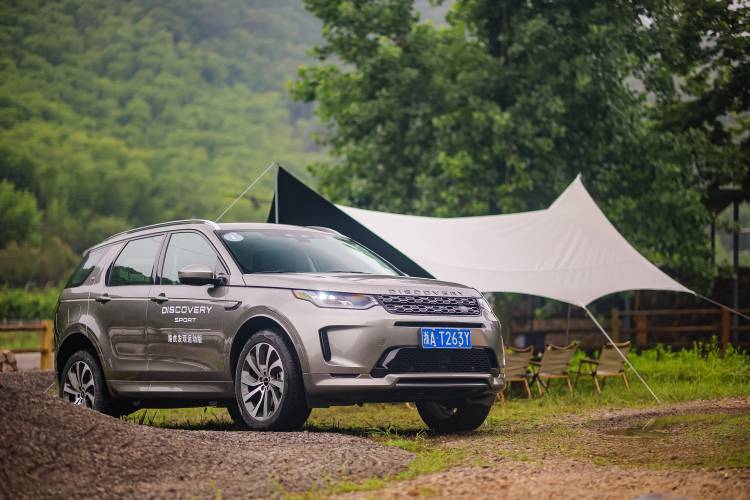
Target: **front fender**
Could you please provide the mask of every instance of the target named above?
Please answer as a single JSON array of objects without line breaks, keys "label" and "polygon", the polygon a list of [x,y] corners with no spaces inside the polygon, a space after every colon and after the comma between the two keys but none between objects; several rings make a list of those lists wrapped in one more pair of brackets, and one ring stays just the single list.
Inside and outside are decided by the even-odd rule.
[{"label": "front fender", "polygon": [[303,373],[309,373],[309,363],[304,345],[300,335],[289,318],[278,309],[266,306],[254,306],[246,309],[232,327],[233,334],[228,343],[226,355],[228,361],[226,366],[231,367],[231,362],[230,357],[235,338],[245,324],[262,319],[270,320],[279,325],[292,343],[300,363],[300,367]]}]

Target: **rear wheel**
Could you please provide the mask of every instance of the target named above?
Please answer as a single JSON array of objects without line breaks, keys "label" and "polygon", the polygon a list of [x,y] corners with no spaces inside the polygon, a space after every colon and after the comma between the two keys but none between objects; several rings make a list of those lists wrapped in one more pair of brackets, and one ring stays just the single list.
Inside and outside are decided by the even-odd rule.
[{"label": "rear wheel", "polygon": [[427,401],[416,403],[417,409],[420,416],[427,426],[435,432],[440,433],[465,432],[475,430],[484,422],[490,411],[492,406],[491,404],[487,405],[465,402],[457,404],[440,403]]},{"label": "rear wheel", "polygon": [[280,333],[272,330],[264,330],[253,335],[246,344],[240,354],[235,372],[235,393],[236,405],[230,405],[229,413],[239,426],[253,430],[287,431],[300,429],[309,416],[311,410],[307,407],[300,368],[290,348]]},{"label": "rear wheel", "polygon": [[97,360],[89,351],[81,350],[74,353],[66,362],[63,368],[59,382],[59,393],[61,398],[73,404],[111,415],[117,416],[121,413],[110,397],[106,385],[103,373]]}]

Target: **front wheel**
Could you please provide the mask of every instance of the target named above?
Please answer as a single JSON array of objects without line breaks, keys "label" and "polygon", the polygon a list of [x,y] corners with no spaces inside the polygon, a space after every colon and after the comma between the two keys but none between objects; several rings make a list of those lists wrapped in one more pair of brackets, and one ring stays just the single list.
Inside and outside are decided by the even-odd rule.
[{"label": "front wheel", "polygon": [[301,370],[290,348],[280,333],[272,330],[266,330],[254,334],[246,344],[240,354],[235,372],[235,393],[236,405],[230,405],[229,413],[239,426],[253,430],[266,431],[286,431],[299,430],[307,419],[311,411],[306,404]]},{"label": "front wheel", "polygon": [[424,402],[416,402],[417,409],[420,416],[427,426],[436,433],[442,433],[465,432],[475,430],[484,422],[490,411],[492,406],[491,404],[487,405],[465,402],[457,404],[446,404],[426,401]]}]

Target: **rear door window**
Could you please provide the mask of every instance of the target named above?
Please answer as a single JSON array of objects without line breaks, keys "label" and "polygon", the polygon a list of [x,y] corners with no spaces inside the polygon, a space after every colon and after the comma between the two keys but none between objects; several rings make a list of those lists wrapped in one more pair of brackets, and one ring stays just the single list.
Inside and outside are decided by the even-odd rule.
[{"label": "rear door window", "polygon": [[158,236],[148,237],[130,241],[126,245],[115,261],[110,271],[108,286],[146,285],[153,284],[153,267],[163,239],[163,234]]}]

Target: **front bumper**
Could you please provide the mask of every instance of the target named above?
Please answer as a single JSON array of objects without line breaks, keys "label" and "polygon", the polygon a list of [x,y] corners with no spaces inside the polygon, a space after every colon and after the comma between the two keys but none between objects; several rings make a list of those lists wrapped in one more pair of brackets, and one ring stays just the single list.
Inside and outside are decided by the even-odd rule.
[{"label": "front bumper", "polygon": [[446,373],[437,374],[421,373],[419,374],[390,374],[378,379],[367,374],[348,377],[323,374],[310,375],[309,379],[315,390],[308,393],[308,401],[311,407],[324,407],[332,405],[345,405],[378,402],[408,402],[424,400],[431,401],[456,401],[473,400],[490,402],[504,386],[504,380],[501,374],[497,373],[484,374]]},{"label": "front bumper", "polygon": [[[318,308],[310,303],[299,301],[290,305],[294,310],[291,318],[302,338],[309,368],[303,376],[310,405],[315,407],[332,405],[371,402],[482,398],[492,397],[504,387],[502,347],[500,325],[493,316],[484,311],[478,316],[404,315],[390,314],[378,305],[369,310],[330,310]],[[419,332],[421,327],[450,326],[471,328],[473,349],[485,351],[493,358],[491,365],[481,372],[447,370],[393,373],[380,367],[384,354],[398,348],[419,348]]]}]

